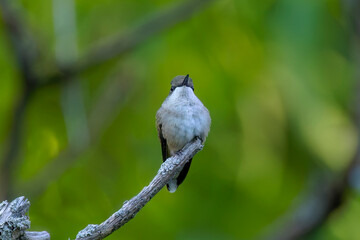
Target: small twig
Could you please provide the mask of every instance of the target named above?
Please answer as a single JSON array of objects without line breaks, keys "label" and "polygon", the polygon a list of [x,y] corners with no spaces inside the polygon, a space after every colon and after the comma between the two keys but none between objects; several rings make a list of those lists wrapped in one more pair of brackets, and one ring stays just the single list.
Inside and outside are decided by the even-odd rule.
[{"label": "small twig", "polygon": [[26,215],[29,210],[30,202],[26,198],[22,197],[18,197],[10,203],[3,201],[0,205],[0,239],[5,240],[21,239],[28,240],[50,240],[50,234],[44,231],[42,232],[27,232],[26,230],[30,228],[30,221],[28,216]]},{"label": "small twig", "polygon": [[[172,178],[179,173],[186,163],[199,151],[203,148],[203,146],[200,139],[196,138],[189,143],[180,151],[174,156],[167,159],[161,166],[157,174],[153,179],[148,186],[144,187],[140,193],[128,201],[125,201],[122,207],[105,221],[99,225],[90,224],[76,235],[76,240],[98,240],[103,239],[125,224],[133,218],[168,182]],[[30,223],[29,218],[26,214],[28,211],[30,206],[30,202],[22,196],[9,203],[6,201],[0,203],[0,239],[9,240],[14,239],[37,240],[50,240],[50,235],[46,232],[29,232],[25,230],[30,229]]]},{"label": "small twig", "polygon": [[39,82],[41,86],[49,85],[76,75],[81,72],[115,58],[131,50],[145,41],[152,36],[173,26],[191,17],[195,13],[201,10],[213,0],[190,0],[175,7],[169,8],[164,11],[154,14],[150,18],[146,19],[144,23],[133,28],[109,42],[105,44],[100,44],[96,46],[76,62],[61,66],[57,68],[56,72],[49,75],[44,76],[42,81]]},{"label": "small twig", "polygon": [[105,221],[99,225],[95,225],[91,224],[77,234],[76,240],[99,240],[106,237],[132,219],[166,184],[173,177],[180,172],[183,167],[196,153],[202,149],[201,139],[195,139],[189,143],[176,155],[167,159],[161,166],[157,174],[153,179],[148,186],[144,187],[140,193],[128,201],[125,201],[122,207]]},{"label": "small twig", "polygon": [[26,231],[24,235],[25,240],[50,240],[50,235],[49,233],[45,231],[39,232],[34,232]]}]

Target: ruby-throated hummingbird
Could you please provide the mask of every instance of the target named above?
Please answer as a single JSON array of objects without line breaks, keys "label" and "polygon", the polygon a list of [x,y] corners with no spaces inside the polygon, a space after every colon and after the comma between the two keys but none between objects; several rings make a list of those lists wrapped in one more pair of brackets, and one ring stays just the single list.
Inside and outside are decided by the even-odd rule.
[{"label": "ruby-throated hummingbird", "polygon": [[[161,145],[163,161],[166,161],[167,158],[174,155],[178,151],[182,149],[185,145],[196,137],[200,138],[204,144],[210,128],[211,120],[208,110],[196,96],[194,92],[193,80],[187,74],[186,76],[182,75],[176,76],[171,82],[171,87],[169,95],[162,104],[156,115],[156,124]],[[192,159],[190,159],[185,165],[179,175],[168,182],[167,187],[170,192],[175,192],[177,188],[184,180],[189,170]]]}]

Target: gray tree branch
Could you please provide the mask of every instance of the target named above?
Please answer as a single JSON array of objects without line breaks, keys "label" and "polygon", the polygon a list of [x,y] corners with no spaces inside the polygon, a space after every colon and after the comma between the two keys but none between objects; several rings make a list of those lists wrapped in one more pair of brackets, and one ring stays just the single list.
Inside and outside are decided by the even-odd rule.
[{"label": "gray tree branch", "polygon": [[91,224],[77,234],[76,240],[99,240],[104,238],[109,235],[132,219],[166,184],[171,179],[178,174],[187,162],[203,147],[200,139],[196,138],[185,146],[180,152],[174,156],[167,159],[161,166],[157,174],[153,179],[148,186],[144,187],[140,193],[128,201],[125,201],[122,207],[105,221],[99,225],[95,225]]},{"label": "gray tree branch", "polygon": [[[122,207],[105,221],[99,225],[91,224],[77,234],[76,240],[98,240],[103,239],[125,224],[133,218],[167,183],[179,173],[187,162],[199,151],[203,148],[203,146],[200,139],[195,138],[174,156],[167,159],[161,166],[158,172],[149,185],[143,188],[140,193],[128,201],[125,201]],[[30,202],[22,196],[9,203],[5,201],[0,204],[0,239],[9,240],[15,239],[38,240],[46,240],[50,239],[50,235],[46,232],[27,232],[26,230],[30,228],[30,222],[29,217],[25,214],[29,211]]]},{"label": "gray tree branch", "polygon": [[0,239],[5,240],[14,240],[18,239],[31,240],[50,240],[50,236],[46,231],[40,232],[31,232],[25,231],[30,228],[30,221],[28,216],[26,215],[29,210],[30,204],[28,200],[23,197],[19,197],[9,203],[7,201],[3,201],[0,205]]}]

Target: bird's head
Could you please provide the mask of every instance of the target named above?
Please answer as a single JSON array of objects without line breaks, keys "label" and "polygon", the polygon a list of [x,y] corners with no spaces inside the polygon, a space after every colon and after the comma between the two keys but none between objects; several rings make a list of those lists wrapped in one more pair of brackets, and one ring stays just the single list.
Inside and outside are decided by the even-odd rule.
[{"label": "bird's head", "polygon": [[181,75],[179,75],[174,78],[173,79],[171,82],[171,86],[170,93],[171,93],[178,87],[188,87],[192,89],[194,91],[193,81],[192,80],[189,76],[189,74],[185,75],[187,76]]}]

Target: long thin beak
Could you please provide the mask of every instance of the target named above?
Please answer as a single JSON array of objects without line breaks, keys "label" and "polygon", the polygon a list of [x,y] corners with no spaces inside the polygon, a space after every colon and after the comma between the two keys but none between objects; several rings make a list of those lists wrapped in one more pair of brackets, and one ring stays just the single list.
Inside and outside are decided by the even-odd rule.
[{"label": "long thin beak", "polygon": [[185,77],[181,86],[187,86],[189,77],[189,75],[188,73]]}]

